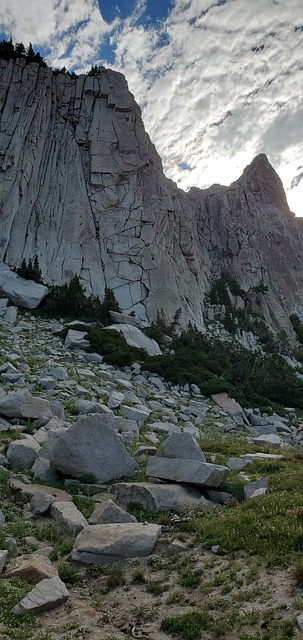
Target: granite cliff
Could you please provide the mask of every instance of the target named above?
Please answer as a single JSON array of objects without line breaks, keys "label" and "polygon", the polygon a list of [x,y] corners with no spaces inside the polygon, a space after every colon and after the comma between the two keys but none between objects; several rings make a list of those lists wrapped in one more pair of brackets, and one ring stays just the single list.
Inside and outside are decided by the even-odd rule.
[{"label": "granite cliff", "polygon": [[[19,266],[23,258],[27,261],[37,254],[45,283],[63,283],[78,273],[87,292],[103,297],[105,285],[112,288],[122,309],[142,319],[153,319],[158,309],[163,308],[168,319],[181,307],[183,324],[190,320],[203,327],[205,315],[205,295],[224,268],[234,275],[252,307],[260,313],[273,329],[289,328],[289,315],[294,312],[303,318],[303,268],[301,258],[303,239],[302,221],[290,213],[281,182],[265,155],[258,156],[237,181],[228,187],[215,185],[206,190],[193,188],[186,194],[164,176],[160,159],[143,126],[140,111],[121,74],[101,68],[98,75],[73,78],[66,74],[53,74],[52,70],[20,60],[16,62],[0,60],[0,260],[11,266]],[[265,290],[256,292],[260,282],[264,283]],[[241,307],[243,299],[232,301]]]}]

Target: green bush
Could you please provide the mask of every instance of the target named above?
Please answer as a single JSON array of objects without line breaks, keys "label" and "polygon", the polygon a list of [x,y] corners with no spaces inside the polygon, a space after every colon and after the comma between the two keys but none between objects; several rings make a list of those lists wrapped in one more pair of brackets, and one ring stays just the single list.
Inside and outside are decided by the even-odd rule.
[{"label": "green bush", "polygon": [[217,339],[210,339],[192,328],[173,338],[171,345],[175,355],[164,355],[147,358],[144,363],[145,368],[160,375],[176,384],[193,383],[200,387],[202,393],[208,396],[214,393],[225,391],[231,394],[241,403],[247,406],[292,406],[303,409],[303,383],[294,374],[292,369],[279,354],[275,353],[265,355],[259,351],[253,352],[246,349],[236,342],[223,342]]},{"label": "green bush", "polygon": [[92,351],[96,352],[104,356],[104,360],[105,362],[119,366],[128,366],[135,362],[143,362],[147,357],[147,352],[143,349],[128,345],[123,335],[118,332],[118,331],[110,329],[105,329],[101,327],[94,327],[88,331],[86,338],[90,341]]}]

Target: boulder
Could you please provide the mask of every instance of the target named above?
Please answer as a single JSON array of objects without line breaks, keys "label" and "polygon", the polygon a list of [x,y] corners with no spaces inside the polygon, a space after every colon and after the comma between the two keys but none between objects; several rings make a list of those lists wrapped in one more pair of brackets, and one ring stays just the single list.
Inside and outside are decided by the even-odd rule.
[{"label": "boulder", "polygon": [[96,413],[112,415],[112,411],[105,405],[101,403],[97,402],[93,402],[88,400],[81,399],[77,399],[75,403],[75,406],[80,410],[78,411],[82,414],[89,414]]},{"label": "boulder", "polygon": [[92,525],[102,524],[123,523],[137,522],[137,519],[133,516],[125,511],[120,507],[116,505],[111,499],[105,501],[100,503],[95,507],[94,511],[88,520],[88,523]]},{"label": "boulder", "polygon": [[45,482],[56,482],[58,478],[58,474],[55,470],[51,468],[50,463],[48,459],[40,456],[35,460],[31,470],[33,474],[33,478],[36,479],[41,480]]},{"label": "boulder", "polygon": [[[85,475],[90,474],[94,475],[99,482],[104,482],[131,475],[138,465],[128,453],[113,429],[111,416],[99,414],[93,414],[80,419],[63,434],[54,439],[54,446],[48,451],[46,456],[50,461],[51,466],[65,475],[74,478],[80,478]],[[40,454],[44,456],[44,449],[49,443],[42,447]]]},{"label": "boulder", "polygon": [[249,424],[248,420],[242,409],[241,405],[234,399],[230,397],[227,393],[218,393],[211,396],[212,400],[231,417],[240,416],[246,424]]},{"label": "boulder", "polygon": [[121,405],[120,410],[123,416],[128,419],[131,420],[135,421],[141,424],[148,418],[151,412],[146,406],[142,405],[138,405],[133,407],[126,405]]},{"label": "boulder", "polygon": [[258,436],[260,437],[253,438],[253,442],[257,445],[266,446],[274,448],[280,448],[280,447],[282,443],[282,439],[277,435],[271,434],[265,435],[267,434],[263,435]]},{"label": "boulder", "polygon": [[161,526],[153,524],[149,524],[145,525],[137,523],[114,523],[116,524],[96,525],[89,525],[79,533],[75,541],[74,547],[71,556],[73,560],[88,564],[105,565],[120,561],[128,558],[149,556],[152,552],[156,542],[161,532]]},{"label": "boulder", "polygon": [[43,416],[48,417],[52,417],[52,413],[50,408],[50,404],[48,400],[41,398],[32,396],[28,390],[24,388],[24,390],[14,392],[7,394],[4,398],[0,400],[0,415],[8,417],[31,419],[37,419]]},{"label": "boulder", "polygon": [[32,554],[26,554],[20,556],[13,561],[2,576],[4,578],[10,578],[17,577],[28,583],[35,584],[46,578],[51,578],[58,575],[57,569],[52,565],[51,561],[40,553],[34,553]]},{"label": "boulder", "polygon": [[15,615],[21,615],[27,613],[39,613],[50,610],[64,603],[68,599],[69,595],[65,585],[58,576],[50,578],[44,579],[37,584],[17,605],[13,607],[12,612]]},{"label": "boulder", "polygon": [[172,458],[191,460],[197,460],[203,462],[207,462],[204,455],[196,441],[190,433],[180,433],[174,432],[164,442],[156,454],[157,457]]},{"label": "boulder", "polygon": [[141,329],[145,326],[149,326],[147,322],[142,321],[136,317],[130,316],[125,313],[116,312],[111,310],[109,310],[110,317],[111,317],[114,322],[115,323],[120,324],[124,324]]},{"label": "boulder", "polygon": [[127,343],[132,346],[145,349],[149,355],[153,356],[163,354],[157,342],[154,340],[148,337],[138,328],[129,324],[114,324],[105,328],[114,330],[122,333]]},{"label": "boulder", "polygon": [[12,441],[9,445],[7,452],[7,460],[10,466],[14,469],[25,469],[31,466],[36,458],[40,449],[40,445],[38,443],[33,437],[28,435],[25,439]]},{"label": "boulder", "polygon": [[244,486],[244,490],[245,498],[248,499],[256,498],[265,495],[265,494],[267,490],[268,482],[267,478],[261,478],[248,484]]},{"label": "boulder", "polygon": [[51,505],[55,501],[55,497],[50,494],[43,491],[43,487],[41,487],[41,493],[37,493],[31,497],[30,503],[29,507],[32,514],[35,515],[41,515],[47,513]]},{"label": "boulder", "polygon": [[61,502],[53,501],[50,508],[50,513],[53,519],[55,519],[57,525],[67,536],[74,537],[85,527],[87,526],[87,521],[81,512],[77,508],[73,502],[67,501],[69,502],[59,501]]},{"label": "boulder", "polygon": [[112,485],[111,492],[115,495],[117,504],[126,509],[129,503],[134,502],[139,504],[145,509],[152,511],[173,511],[181,513],[187,510],[201,508],[200,498],[202,493],[197,489],[186,485],[168,484],[148,483],[117,483]]},{"label": "boulder", "polygon": [[87,331],[80,331],[69,329],[66,336],[64,344],[66,348],[71,349],[82,349],[84,350],[89,348],[90,344],[89,340],[85,339],[85,335],[87,334]]},{"label": "boulder", "polygon": [[12,303],[18,307],[33,309],[36,308],[47,294],[49,290],[46,286],[42,285],[30,280],[26,280],[20,277],[7,266],[0,262],[0,292],[6,295]]},{"label": "boulder", "polygon": [[182,459],[171,459],[154,456],[149,460],[146,471],[147,476],[168,480],[175,482],[187,483],[197,485],[203,487],[216,488],[224,483],[229,473],[229,469],[227,467],[194,460],[190,461]]}]

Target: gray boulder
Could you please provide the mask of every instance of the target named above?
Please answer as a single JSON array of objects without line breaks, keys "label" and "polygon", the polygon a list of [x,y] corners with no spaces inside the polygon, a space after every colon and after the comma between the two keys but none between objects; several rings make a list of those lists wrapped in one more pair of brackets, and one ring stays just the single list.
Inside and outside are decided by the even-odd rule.
[{"label": "gray boulder", "polygon": [[88,523],[92,525],[102,524],[123,523],[137,522],[137,519],[126,511],[117,505],[110,499],[100,503],[95,507],[94,511],[88,520]]},{"label": "gray boulder", "polygon": [[65,585],[59,577],[54,577],[45,579],[39,582],[17,605],[13,607],[12,612],[15,615],[21,615],[27,613],[39,613],[50,610],[64,603],[68,599],[69,595]]},{"label": "gray boulder", "polygon": [[32,396],[27,389],[10,393],[0,400],[0,415],[7,417],[37,419],[43,416],[48,417],[52,417],[52,413],[50,408],[50,404],[48,400],[41,398]]},{"label": "gray boulder", "polygon": [[[131,475],[138,465],[128,453],[116,434],[112,426],[112,417],[100,414],[94,414],[80,419],[63,434],[54,439],[53,447],[48,449],[45,455],[49,460],[52,467],[67,476],[78,478],[88,474],[93,474],[100,483]],[[44,448],[50,444],[46,443],[39,452],[44,456]]]},{"label": "gray boulder", "polygon": [[69,329],[66,336],[65,341],[64,343],[66,348],[71,349],[87,349],[90,345],[89,340],[85,339],[86,331],[79,331],[71,329]]},{"label": "gray boulder", "polygon": [[149,460],[146,471],[147,475],[153,477],[177,482],[193,484],[203,487],[216,488],[224,483],[229,473],[229,469],[226,467],[194,460],[190,461],[182,459],[171,459],[154,456]]},{"label": "gray boulder", "polygon": [[117,504],[126,509],[130,502],[135,502],[141,505],[145,509],[152,511],[174,511],[180,513],[184,511],[201,507],[200,501],[201,493],[198,489],[185,485],[172,484],[138,483],[115,483],[111,489],[113,494],[115,495]]},{"label": "gray boulder", "polygon": [[161,446],[156,455],[158,457],[183,459],[192,460],[197,460],[202,462],[206,461],[205,457],[196,441],[190,433],[179,433],[175,432],[170,435]]},{"label": "gray boulder", "polygon": [[149,416],[151,412],[148,408],[143,405],[138,405],[133,407],[126,405],[121,405],[120,410],[123,416],[129,420],[133,420],[139,423],[140,424],[144,422]]},{"label": "gray boulder", "polygon": [[105,565],[120,561],[124,559],[136,557],[142,557],[150,555],[161,532],[161,526],[153,524],[146,525],[135,523],[114,523],[116,524],[96,525],[89,525],[79,533],[75,541],[74,547],[71,556],[73,560],[88,564]]},{"label": "gray boulder", "polygon": [[56,523],[61,530],[69,536],[74,537],[85,527],[87,526],[87,521],[81,512],[77,508],[73,502],[67,502],[61,501],[59,502],[55,501],[51,503],[50,511],[51,517],[55,519]]},{"label": "gray boulder", "polygon": [[47,287],[30,280],[26,280],[20,277],[7,266],[0,262],[0,291],[6,295],[12,303],[18,307],[22,307],[32,309],[37,307],[49,291]]},{"label": "gray boulder", "polygon": [[37,515],[46,514],[49,509],[51,505],[55,500],[55,497],[47,493],[43,492],[43,487],[41,487],[41,493],[37,493],[31,497],[29,506],[30,510],[33,515]]},{"label": "gray boulder", "polygon": [[13,469],[25,469],[31,466],[36,458],[40,449],[40,445],[38,443],[33,437],[28,435],[25,439],[12,441],[9,446],[7,452],[7,460]]},{"label": "gray boulder", "polygon": [[244,486],[244,490],[245,498],[248,499],[256,498],[261,497],[265,494],[267,490],[268,482],[267,478],[261,478],[248,484]]},{"label": "gray boulder", "polygon": [[265,435],[260,435],[259,437],[253,438],[254,444],[268,446],[274,448],[280,448],[280,447],[282,443],[282,439],[277,435],[271,434]]},{"label": "gray boulder", "polygon": [[[51,468],[49,460],[45,457],[39,456],[35,460],[31,470],[33,474],[33,478],[41,480],[45,482],[50,482],[50,483],[54,482],[58,479],[58,475],[56,471]],[[39,454],[42,451],[40,450]]]}]

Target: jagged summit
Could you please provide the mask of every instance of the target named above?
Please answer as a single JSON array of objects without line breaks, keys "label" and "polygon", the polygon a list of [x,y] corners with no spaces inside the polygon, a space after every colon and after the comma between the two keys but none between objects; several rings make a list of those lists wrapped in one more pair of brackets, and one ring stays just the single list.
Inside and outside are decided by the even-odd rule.
[{"label": "jagged summit", "polygon": [[257,157],[238,180],[228,187],[216,185],[206,190],[192,189],[186,194],[164,176],[160,158],[144,129],[140,110],[128,88],[123,74],[102,68],[97,75],[74,78],[22,60],[12,61],[0,60],[0,218],[1,222],[0,259],[13,267],[37,255],[45,283],[63,283],[78,274],[88,292],[102,297],[106,286],[112,288],[122,309],[144,319],[153,319],[162,307],[170,320],[178,308],[182,309],[181,321],[184,325],[190,320],[202,327],[204,323],[205,294],[209,291],[212,279],[226,269],[233,273],[242,288],[248,293],[262,280],[268,288],[268,295],[259,296],[258,308],[274,328],[289,327],[289,316],[293,311],[303,316],[302,226],[289,211],[281,181],[263,153]]}]

